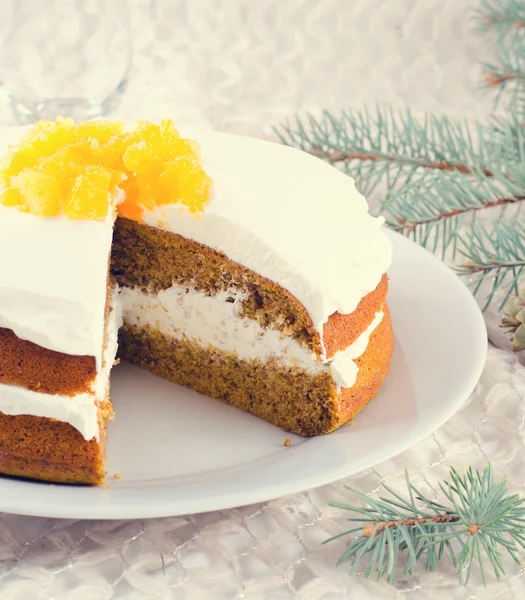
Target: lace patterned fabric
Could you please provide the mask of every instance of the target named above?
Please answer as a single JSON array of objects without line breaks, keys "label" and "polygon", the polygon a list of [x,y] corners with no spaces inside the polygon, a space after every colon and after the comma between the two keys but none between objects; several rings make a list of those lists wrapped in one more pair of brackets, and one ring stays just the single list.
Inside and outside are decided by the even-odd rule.
[{"label": "lace patterned fabric", "polygon": [[[525,369],[510,352],[492,347],[481,380],[461,411],[436,433],[395,458],[342,482],[265,504],[200,515],[142,521],[68,521],[0,514],[0,597],[4,600],[78,600],[174,598],[180,599],[313,600],[411,598],[426,600],[523,597],[525,593],[521,567],[507,562],[508,577],[501,583],[491,579],[486,590],[475,576],[467,588],[458,588],[455,570],[446,559],[436,573],[404,578],[401,569],[393,585],[346,574],[346,566],[334,566],[345,545],[344,539],[324,546],[320,543],[344,528],[346,515],[326,505],[327,500],[346,501],[345,483],[373,495],[382,480],[395,489],[403,490],[404,468],[430,497],[437,495],[437,485],[452,464],[458,469],[492,463],[497,478],[507,473],[510,490],[523,493],[523,457],[525,453]],[[265,0],[257,3],[246,0],[139,0],[130,2],[135,58],[130,85],[117,112],[125,118],[159,118],[171,115],[177,122],[272,138],[272,126],[299,111],[317,111],[380,101],[482,118],[490,113],[491,99],[479,92],[479,61],[491,56],[485,40],[472,34],[471,9],[479,4],[474,0],[398,0],[323,0]],[[486,316],[493,342],[501,344],[495,312]],[[6,107],[0,107],[0,124],[9,124],[12,120]]]}]

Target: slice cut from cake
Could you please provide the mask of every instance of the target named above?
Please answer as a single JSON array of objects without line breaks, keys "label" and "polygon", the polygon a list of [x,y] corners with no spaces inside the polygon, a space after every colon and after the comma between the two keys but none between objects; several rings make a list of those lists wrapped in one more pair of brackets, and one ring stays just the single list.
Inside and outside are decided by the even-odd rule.
[{"label": "slice cut from cake", "polygon": [[[0,473],[67,483],[101,483],[104,479],[105,444],[107,424],[113,417],[109,394],[110,373],[116,356],[118,330],[121,322],[116,286],[109,273],[109,261],[116,209],[108,183],[98,204],[96,195],[86,188],[86,180],[93,181],[87,164],[69,164],[65,183],[64,158],[55,153],[62,150],[65,135],[74,127],[71,122],[50,124],[44,131],[36,128],[23,139],[18,151],[5,159],[2,172],[7,190],[0,205]],[[63,213],[63,209],[73,212],[73,208],[89,218],[73,219]],[[19,142],[20,132],[14,130],[12,142]]]},{"label": "slice cut from cake", "polygon": [[143,122],[130,126],[98,121],[75,126],[67,119],[56,124],[40,123],[4,161],[0,216],[0,417],[0,472],[59,481],[98,483],[102,480],[105,430],[112,413],[107,390],[119,326],[119,356],[159,375],[240,408],[292,432],[307,436],[329,433],[357,414],[377,393],[388,372],[393,344],[392,326],[386,300],[392,247],[382,228],[383,221],[369,215],[366,201],[356,190],[352,179],[308,154],[276,144],[228,134],[200,133],[197,143],[180,136],[169,120],[156,125]]},{"label": "slice cut from cake", "polygon": [[115,359],[119,316],[113,282],[107,273],[113,227],[113,217],[100,221],[75,221],[59,218],[45,219],[10,208],[0,207],[0,472],[55,481],[100,483],[104,476],[104,445],[107,423],[112,416],[109,394],[109,375]]}]

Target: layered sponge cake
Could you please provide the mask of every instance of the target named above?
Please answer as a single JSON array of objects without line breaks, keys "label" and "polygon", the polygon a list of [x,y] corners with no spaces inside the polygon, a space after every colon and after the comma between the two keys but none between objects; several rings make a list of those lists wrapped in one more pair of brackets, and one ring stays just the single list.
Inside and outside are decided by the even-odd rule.
[{"label": "layered sponge cake", "polygon": [[202,132],[193,140],[182,137],[171,122],[131,124],[99,121],[76,125],[68,119],[39,123],[30,131],[11,130],[2,136],[6,152],[1,173],[0,214],[0,473],[53,481],[97,484],[104,480],[104,441],[113,412],[109,397],[109,378],[117,356],[169,380],[238,407],[291,432],[306,436],[328,433],[352,418],[376,395],[388,372],[393,344],[392,326],[386,300],[392,248],[379,219],[369,215],[366,200],[358,193],[352,179],[308,154],[278,144],[227,134]]}]

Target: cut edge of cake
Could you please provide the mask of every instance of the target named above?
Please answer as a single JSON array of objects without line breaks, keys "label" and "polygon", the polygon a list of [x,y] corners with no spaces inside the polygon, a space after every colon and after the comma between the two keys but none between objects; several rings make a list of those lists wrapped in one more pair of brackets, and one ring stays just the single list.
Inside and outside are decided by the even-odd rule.
[{"label": "cut edge of cake", "polygon": [[352,417],[376,394],[387,373],[393,346],[392,326],[386,302],[388,280],[385,274],[376,289],[362,299],[355,313],[331,317],[325,327],[328,332],[328,356],[320,349],[320,337],[303,305],[281,286],[236,263],[221,253],[182,236],[124,219],[116,222],[111,269],[119,284],[124,323],[119,335],[119,356],[164,378],[240,408],[289,431],[306,437],[330,432]]}]

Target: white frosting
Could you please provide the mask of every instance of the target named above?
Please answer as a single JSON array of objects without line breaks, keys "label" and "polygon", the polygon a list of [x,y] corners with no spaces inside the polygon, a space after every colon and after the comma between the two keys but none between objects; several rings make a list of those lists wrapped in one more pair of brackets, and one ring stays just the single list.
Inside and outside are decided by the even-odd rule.
[{"label": "white frosting", "polygon": [[[224,252],[231,259],[278,283],[293,294],[306,308],[316,329],[322,334],[323,326],[333,312],[352,313],[362,298],[376,287],[391,261],[391,243],[382,229],[383,219],[370,217],[366,200],[356,189],[352,179],[324,162],[306,153],[282,145],[230,134],[202,132],[194,135],[202,149],[201,162],[213,181],[212,199],[201,215],[192,214],[182,205],[161,206],[145,214],[145,222],[180,234]],[[105,222],[74,221],[66,217],[40,218],[0,204],[0,326],[14,330],[18,336],[50,349],[74,355],[92,355],[100,362],[107,261],[111,243],[112,217]],[[12,142],[17,142],[24,128],[3,129],[0,139],[0,156]]]},{"label": "white frosting", "polygon": [[204,347],[212,345],[220,350],[236,353],[240,359],[268,361],[272,357],[288,365],[293,365],[311,373],[330,372],[338,388],[353,386],[359,370],[354,360],[363,354],[373,331],[382,320],[383,312],[378,312],[369,327],[346,349],[335,354],[332,359],[324,360],[305,346],[280,331],[261,327],[257,321],[239,316],[239,306],[244,296],[235,290],[223,291],[213,296],[176,284],[168,289],[155,294],[145,292],[138,288],[123,288],[120,295],[125,323],[143,328],[151,327],[170,337],[177,339],[188,339]]},{"label": "white frosting", "polygon": [[[382,229],[383,219],[370,217],[365,199],[357,192],[353,180],[327,164],[307,154],[281,145],[234,135],[207,132],[193,136],[202,147],[202,163],[213,182],[212,199],[202,215],[194,215],[180,205],[163,206],[145,214],[145,223],[175,232],[225,253],[229,258],[282,285],[304,305],[321,337],[324,324],[333,312],[352,313],[362,297],[374,290],[391,261],[391,244]],[[0,385],[0,411],[9,414],[27,414],[58,419],[76,427],[88,439],[98,436],[96,399],[104,398],[110,367],[102,368],[107,268],[112,236],[113,215],[104,222],[72,220],[64,216],[40,218],[0,204],[0,327],[12,329],[18,336],[46,348],[70,354],[95,356],[98,374],[93,394],[80,394],[72,398],[36,393],[14,386]],[[277,356],[311,370],[330,370],[339,387],[352,386],[358,371],[353,361],[366,346],[371,330],[364,333],[351,348],[337,355],[330,363],[274,330],[262,330],[256,322],[235,317],[235,304],[226,303],[222,294],[212,299],[195,294],[185,299],[175,287],[156,298],[132,296],[132,289],[123,292],[127,318],[139,318],[145,322],[158,323],[171,335],[184,335],[173,326],[180,322],[186,335],[251,358]],[[0,133],[0,156],[10,144],[17,142],[24,128],[11,128]],[[214,312],[219,304],[227,311],[221,316]],[[163,301],[170,316],[163,319]]]},{"label": "white frosting", "polygon": [[0,206],[0,327],[11,329],[21,338],[43,347],[73,355],[85,355],[94,356],[100,366],[103,341],[108,260],[112,236],[112,221],[73,221],[64,217],[41,218],[21,212],[16,208]]},{"label": "white frosting", "polygon": [[120,308],[118,306],[112,313],[108,323],[107,338],[108,342],[103,357],[103,367],[97,374],[91,391],[78,394],[74,396],[55,395],[35,392],[16,385],[0,384],[0,411],[9,415],[19,415],[24,414],[49,418],[68,423],[77,429],[86,440],[99,439],[98,414],[97,402],[105,399],[109,383],[110,372],[115,359],[117,348],[117,334],[122,320]]},{"label": "white frosting", "polygon": [[301,151],[275,143],[229,134],[208,132],[193,135],[202,147],[201,163],[213,181],[212,199],[198,218],[180,205],[161,206],[145,214],[144,219],[147,224],[174,232],[223,252],[231,259],[278,283],[293,294],[305,307],[312,319],[315,328],[322,334],[323,325],[335,311],[346,314],[354,311],[362,297],[374,290],[391,263],[391,243],[382,228],[383,219],[369,216],[367,202],[357,190],[353,180],[325,162]]}]

